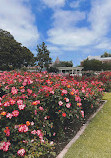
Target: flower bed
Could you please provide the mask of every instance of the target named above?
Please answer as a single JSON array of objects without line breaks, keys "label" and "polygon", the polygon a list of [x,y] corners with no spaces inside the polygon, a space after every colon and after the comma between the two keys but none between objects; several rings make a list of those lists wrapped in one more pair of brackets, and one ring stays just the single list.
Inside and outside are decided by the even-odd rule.
[{"label": "flower bed", "polygon": [[111,92],[111,72],[105,71],[107,72],[100,73],[99,77],[98,75],[98,81],[99,79],[102,83],[103,82],[105,90],[105,91],[110,92]]},{"label": "flower bed", "polygon": [[87,77],[86,75],[81,76],[83,77],[75,76],[74,79],[80,82],[81,81],[86,81],[90,82],[95,81],[101,81],[103,83],[103,87],[101,87],[105,90],[103,91],[110,92],[111,92],[111,72],[110,71],[107,71],[103,72],[99,74],[90,76],[91,77]]},{"label": "flower bed", "polygon": [[0,135],[0,150],[3,157],[35,157],[53,157],[55,148],[55,143],[58,139],[61,140],[64,136],[64,132],[68,125],[72,121],[79,123],[90,113],[94,111],[98,107],[103,94],[102,83],[98,81],[92,81],[90,82],[86,81],[82,81],[78,82],[72,78],[68,79],[62,75],[48,74],[47,72],[39,73],[31,73],[27,72],[23,73],[12,71],[14,72],[6,72],[0,73],[0,88],[2,91],[3,96],[0,99]]}]

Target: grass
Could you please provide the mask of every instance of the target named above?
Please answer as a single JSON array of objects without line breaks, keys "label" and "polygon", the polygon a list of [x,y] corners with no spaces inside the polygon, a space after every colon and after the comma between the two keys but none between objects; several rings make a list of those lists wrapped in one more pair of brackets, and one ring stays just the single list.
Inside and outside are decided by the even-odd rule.
[{"label": "grass", "polygon": [[111,158],[111,93],[105,93],[103,99],[107,100],[107,102],[104,106],[100,111],[90,123],[84,132],[76,142],[76,143],[73,144],[64,157],[65,158]]}]

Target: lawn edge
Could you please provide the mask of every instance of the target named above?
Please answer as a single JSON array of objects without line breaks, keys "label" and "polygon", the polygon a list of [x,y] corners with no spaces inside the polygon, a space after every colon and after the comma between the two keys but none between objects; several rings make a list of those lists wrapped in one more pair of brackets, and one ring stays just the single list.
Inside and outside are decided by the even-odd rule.
[{"label": "lawn edge", "polygon": [[90,122],[96,115],[103,107],[106,103],[108,101],[106,100],[101,100],[105,102],[97,109],[95,113],[91,115],[87,121],[80,129],[77,133],[72,139],[64,148],[59,154],[56,158],[63,158],[67,152],[68,150],[71,146],[71,145],[75,143],[77,139],[81,136],[86,128],[89,124]]}]

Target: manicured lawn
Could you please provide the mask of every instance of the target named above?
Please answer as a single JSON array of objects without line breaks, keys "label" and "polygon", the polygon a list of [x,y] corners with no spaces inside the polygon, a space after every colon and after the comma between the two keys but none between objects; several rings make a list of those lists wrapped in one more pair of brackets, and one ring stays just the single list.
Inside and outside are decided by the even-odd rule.
[{"label": "manicured lawn", "polygon": [[78,140],[77,140],[75,144],[73,144],[66,154],[64,158],[111,158],[111,93],[105,93],[103,99],[108,100],[107,102],[102,109],[90,123],[83,134],[83,136],[82,134]]}]

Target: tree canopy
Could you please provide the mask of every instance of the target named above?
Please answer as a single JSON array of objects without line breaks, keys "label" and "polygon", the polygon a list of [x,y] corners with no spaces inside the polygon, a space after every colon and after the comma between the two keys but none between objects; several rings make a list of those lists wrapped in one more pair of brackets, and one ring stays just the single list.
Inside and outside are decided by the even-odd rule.
[{"label": "tree canopy", "polygon": [[102,61],[96,60],[95,59],[89,60],[87,59],[83,61],[82,66],[83,66],[85,71],[90,70],[96,71],[107,70],[111,70],[111,63],[109,62],[102,63]]},{"label": "tree canopy", "polygon": [[45,67],[47,71],[52,61],[51,57],[49,57],[50,53],[48,49],[47,48],[47,47],[44,42],[40,45],[37,45],[37,49],[36,49],[38,53],[37,54],[36,61],[37,59],[37,64],[40,68],[40,71]]},{"label": "tree canopy", "polygon": [[3,70],[8,70],[12,69],[21,68],[23,66],[29,66],[34,65],[34,56],[31,51],[27,48],[23,46],[22,45],[22,44],[17,42],[14,38],[13,35],[10,34],[10,32],[5,31],[1,29],[0,30],[0,69]]},{"label": "tree canopy", "polygon": [[103,57],[111,57],[111,54],[106,52],[105,51],[103,55],[100,56]]},{"label": "tree canopy", "polygon": [[72,61],[61,61],[57,64],[56,62],[53,66],[54,67],[73,67],[73,65]]},{"label": "tree canopy", "polygon": [[84,60],[83,64],[82,62],[82,66],[83,66],[85,71],[88,70],[100,71],[102,68],[102,62],[98,60],[93,59],[91,60],[85,59],[87,60]]}]

